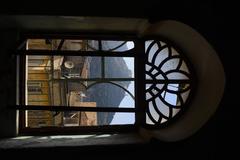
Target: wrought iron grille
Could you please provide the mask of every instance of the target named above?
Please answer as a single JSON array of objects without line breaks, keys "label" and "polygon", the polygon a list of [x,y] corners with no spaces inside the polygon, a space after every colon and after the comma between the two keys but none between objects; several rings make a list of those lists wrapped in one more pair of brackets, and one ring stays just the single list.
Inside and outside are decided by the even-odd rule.
[{"label": "wrought iron grille", "polygon": [[192,77],[188,66],[185,59],[174,47],[169,44],[162,41],[154,40],[150,40],[145,42],[145,48],[147,56],[147,61],[145,65],[145,71],[146,85],[145,83],[146,91],[146,100],[148,104],[146,114],[146,123],[153,125],[160,125],[167,122],[173,118],[181,112],[185,107],[188,101],[190,92],[192,88]]},{"label": "wrought iron grille", "polygon": [[[84,112],[80,117],[87,117],[87,112],[106,113],[116,112],[123,113],[134,113],[135,117],[135,124],[115,125],[111,125],[105,124],[98,126],[51,127],[41,127],[42,132],[49,132],[59,133],[67,131],[72,133],[78,130],[83,133],[92,131],[95,132],[111,131],[113,132],[134,130],[140,127],[156,128],[164,126],[179,116],[186,108],[189,104],[194,82],[193,77],[192,67],[182,53],[173,45],[167,41],[157,40],[158,38],[148,40],[134,37],[136,36],[98,36],[51,34],[24,34],[23,41],[16,51],[19,60],[20,82],[19,88],[20,92],[19,96],[20,102],[15,108],[21,111],[20,118],[20,128],[22,133],[33,132],[38,133],[39,128],[35,128],[27,127],[25,111],[30,110],[53,111],[55,116],[61,112],[65,112],[69,113],[72,117],[76,117],[76,114],[70,114],[75,111]],[[56,82],[64,86],[64,92],[69,93],[69,88],[75,83],[86,91],[99,84],[109,84],[120,88],[126,92],[134,101],[134,107],[124,106],[125,107],[114,106],[94,106],[96,107],[80,106],[77,107],[70,103],[68,99],[60,98],[61,102],[55,104],[52,99],[47,105],[36,104],[32,105],[26,102],[26,75],[27,75],[26,60],[26,56],[43,56],[50,57],[50,63],[45,67],[51,76],[47,81],[53,85],[49,85],[49,91],[54,92],[53,87]],[[60,74],[60,78],[56,78],[56,73],[54,73],[54,64],[55,56],[60,56],[64,57],[63,64],[65,63],[71,68],[69,61],[82,61],[96,57],[100,59],[100,68],[99,75],[95,77],[82,77],[77,69],[70,71],[63,68]],[[115,58],[127,57],[134,59],[134,75],[127,77],[109,76],[105,67],[107,58]],[[52,44],[54,39],[58,39],[54,48],[48,49],[27,49],[26,44],[29,39],[42,39],[46,41],[46,44]],[[120,82],[134,81],[134,91],[133,93],[128,90]],[[64,44],[70,40],[77,45],[81,42],[82,47],[71,49],[66,48]],[[123,47],[128,43],[132,43],[131,47],[127,49]],[[84,64],[79,64],[82,68]],[[71,118],[69,121],[73,121]]]}]

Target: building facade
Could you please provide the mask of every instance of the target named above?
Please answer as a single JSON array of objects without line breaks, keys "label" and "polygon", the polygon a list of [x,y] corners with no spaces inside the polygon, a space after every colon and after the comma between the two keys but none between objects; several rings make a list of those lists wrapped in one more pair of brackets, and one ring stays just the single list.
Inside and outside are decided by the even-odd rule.
[{"label": "building facade", "polygon": [[[88,69],[89,71],[88,59],[84,57],[60,56],[44,56],[40,55],[36,56],[31,55],[26,57],[26,81],[27,85],[26,92],[26,105],[43,105],[50,106],[48,105],[59,106],[72,106],[76,107],[80,106],[91,107],[96,107],[96,102],[83,102],[83,97],[86,91],[87,82],[79,83],[73,83],[67,80],[73,78],[88,78]],[[29,127],[58,126],[78,126],[82,125],[86,126],[93,125],[97,125],[97,117],[96,113],[86,112],[63,112],[41,111],[26,111],[26,126]],[[61,40],[51,40],[33,39],[29,39],[27,45],[27,49],[34,50],[34,49],[55,50],[60,46]],[[71,40],[73,41],[68,40],[62,44],[61,49],[64,50],[80,50],[84,49],[84,42],[80,40]]]}]

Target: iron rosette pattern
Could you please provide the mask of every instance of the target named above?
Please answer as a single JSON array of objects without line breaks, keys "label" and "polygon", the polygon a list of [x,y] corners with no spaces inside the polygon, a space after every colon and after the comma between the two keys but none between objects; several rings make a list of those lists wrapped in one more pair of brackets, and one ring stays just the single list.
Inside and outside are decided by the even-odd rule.
[{"label": "iron rosette pattern", "polygon": [[188,101],[192,87],[192,79],[190,71],[185,58],[171,45],[161,41],[153,40],[145,41],[145,53],[146,53],[145,76],[146,84],[145,88],[146,94],[146,101],[148,105],[146,109],[146,125],[157,125],[165,123],[169,121],[178,115],[185,107]]}]

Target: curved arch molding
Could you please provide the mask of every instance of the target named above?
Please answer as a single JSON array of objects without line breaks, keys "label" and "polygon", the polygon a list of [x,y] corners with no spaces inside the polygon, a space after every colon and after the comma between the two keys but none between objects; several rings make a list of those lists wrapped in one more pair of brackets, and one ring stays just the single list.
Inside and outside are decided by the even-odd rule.
[{"label": "curved arch molding", "polygon": [[192,97],[190,105],[186,111],[174,122],[165,127],[157,129],[152,130],[148,130],[143,128],[140,129],[140,134],[144,137],[148,139],[153,137],[163,141],[178,141],[186,138],[192,135],[196,132],[208,121],[210,117],[214,114],[218,107],[224,92],[225,80],[224,68],[217,54],[211,45],[207,41],[207,40],[191,27],[185,24],[176,21],[168,20],[167,21],[163,21],[153,24],[149,24],[141,34],[141,37],[149,37],[153,36],[156,37],[158,36],[167,39],[175,44],[180,48],[191,63],[195,73],[197,84]]}]

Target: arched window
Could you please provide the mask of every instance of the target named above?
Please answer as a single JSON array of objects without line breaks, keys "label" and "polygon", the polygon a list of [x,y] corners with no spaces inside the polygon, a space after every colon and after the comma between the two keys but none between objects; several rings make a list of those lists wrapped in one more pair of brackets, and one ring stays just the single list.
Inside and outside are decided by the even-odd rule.
[{"label": "arched window", "polygon": [[[133,131],[146,138],[153,137],[166,141],[175,141],[188,137],[197,131],[210,117],[216,110],[223,94],[225,81],[223,67],[216,53],[209,43],[198,33],[190,27],[179,22],[168,20],[152,24],[144,20],[132,19],[117,19],[105,18],[114,25],[103,24],[95,19],[87,18],[92,28],[86,26],[76,18],[78,25],[69,27],[69,31],[77,31],[73,33],[67,32],[53,33],[55,25],[46,33],[22,33],[23,44],[18,47],[17,51],[18,59],[19,87],[18,91],[19,103],[15,106],[20,112],[20,133],[79,134],[94,132],[128,132]],[[69,23],[62,18],[65,25]],[[34,27],[31,31],[37,31]],[[126,27],[125,23],[130,24]]]},{"label": "arched window", "polygon": [[[192,91],[194,79],[192,75],[192,68],[185,55],[168,41],[160,40],[161,36],[153,39],[140,38],[133,36],[122,38],[123,36],[72,35],[58,34],[43,34],[39,35],[34,34],[23,34],[23,39],[25,39],[25,46],[17,50],[20,60],[22,75],[20,88],[22,95],[18,109],[23,110],[21,114],[21,129],[22,133],[33,132],[38,132],[40,127],[42,132],[50,132],[61,133],[78,130],[87,132],[92,131],[116,131],[136,129],[140,127],[151,127],[156,128],[161,127],[174,120],[183,111],[187,108]],[[36,94],[29,91],[32,83],[40,83],[41,94]],[[41,61],[41,63],[32,64],[36,61]]]}]

